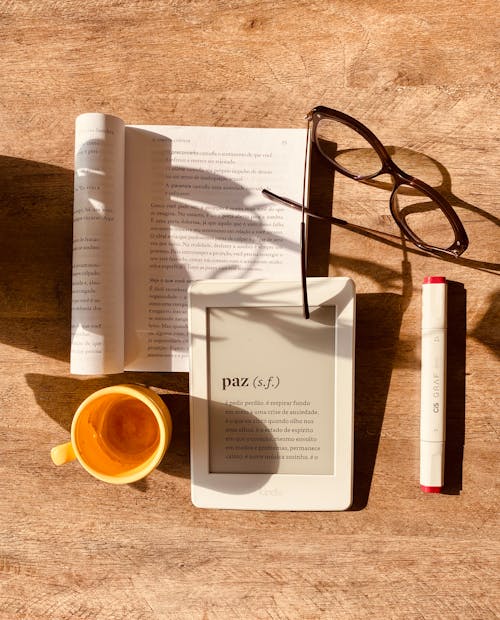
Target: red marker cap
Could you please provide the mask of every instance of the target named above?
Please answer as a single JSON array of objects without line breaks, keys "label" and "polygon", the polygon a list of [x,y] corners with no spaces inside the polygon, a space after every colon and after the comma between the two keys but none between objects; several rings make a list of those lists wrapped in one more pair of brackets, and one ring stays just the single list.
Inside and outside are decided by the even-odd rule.
[{"label": "red marker cap", "polygon": [[436,283],[446,283],[446,278],[442,276],[425,276],[424,279],[423,283],[425,284]]},{"label": "red marker cap", "polygon": [[425,493],[441,493],[442,487],[420,485],[421,490]]}]

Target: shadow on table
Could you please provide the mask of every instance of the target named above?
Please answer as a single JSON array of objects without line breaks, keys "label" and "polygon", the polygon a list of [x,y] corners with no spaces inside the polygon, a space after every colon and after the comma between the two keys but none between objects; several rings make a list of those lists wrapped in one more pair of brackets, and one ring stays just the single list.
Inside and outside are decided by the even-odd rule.
[{"label": "shadow on table", "polygon": [[355,393],[354,472],[353,499],[351,510],[361,510],[367,505],[374,469],[389,388],[398,342],[403,309],[401,295],[386,293],[357,295],[356,328]]},{"label": "shadow on table", "polygon": [[477,340],[486,346],[498,357],[500,357],[500,289],[496,289],[489,297],[489,306],[485,313],[470,334]]},{"label": "shadow on table", "polygon": [[73,173],[69,170],[39,162],[29,161],[0,155],[0,228],[2,242],[0,246],[1,285],[0,290],[0,341],[11,346],[36,352],[51,358],[65,361],[69,359],[68,347],[63,346],[63,342],[69,342],[70,332],[72,236]]},{"label": "shadow on table", "polygon": [[443,493],[454,495],[459,494],[462,489],[463,456],[465,440],[466,354],[466,291],[462,283],[448,280],[447,334],[446,432],[444,484]]}]

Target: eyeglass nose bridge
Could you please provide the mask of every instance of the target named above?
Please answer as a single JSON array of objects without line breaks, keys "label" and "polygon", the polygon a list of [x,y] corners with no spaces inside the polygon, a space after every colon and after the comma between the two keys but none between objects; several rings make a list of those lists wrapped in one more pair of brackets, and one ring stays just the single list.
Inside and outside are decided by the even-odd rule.
[{"label": "eyeglass nose bridge", "polygon": [[398,166],[392,158],[386,148],[382,145],[379,146],[382,147],[378,150],[375,149],[381,160],[381,169],[369,178],[375,178],[384,174],[387,174],[392,177],[394,188],[404,184],[410,184],[414,181],[415,177],[407,173]]}]

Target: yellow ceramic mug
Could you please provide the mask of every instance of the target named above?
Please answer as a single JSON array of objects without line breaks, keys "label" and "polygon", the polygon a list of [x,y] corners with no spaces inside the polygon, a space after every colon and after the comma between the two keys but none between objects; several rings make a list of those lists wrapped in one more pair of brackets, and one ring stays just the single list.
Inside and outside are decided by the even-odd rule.
[{"label": "yellow ceramic mug", "polygon": [[103,481],[115,484],[122,484],[134,482],[149,474],[161,461],[170,442],[172,431],[172,424],[170,414],[165,404],[157,394],[142,386],[124,385],[116,385],[99,390],[87,397],[77,409],[72,422],[70,442],[54,447],[51,451],[52,460],[57,466],[76,459],[93,476]]}]

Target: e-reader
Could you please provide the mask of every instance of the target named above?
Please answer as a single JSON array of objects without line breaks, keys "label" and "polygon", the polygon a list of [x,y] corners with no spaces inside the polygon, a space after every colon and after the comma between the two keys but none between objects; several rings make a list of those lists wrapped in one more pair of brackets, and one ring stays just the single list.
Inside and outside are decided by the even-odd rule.
[{"label": "e-reader", "polygon": [[301,283],[284,281],[210,280],[194,282],[189,289],[191,495],[194,505],[208,508],[290,510],[345,510],[352,502],[353,451],[355,293],[353,280],[342,277],[307,278],[310,318],[303,317]]}]

